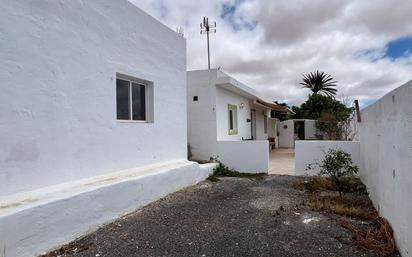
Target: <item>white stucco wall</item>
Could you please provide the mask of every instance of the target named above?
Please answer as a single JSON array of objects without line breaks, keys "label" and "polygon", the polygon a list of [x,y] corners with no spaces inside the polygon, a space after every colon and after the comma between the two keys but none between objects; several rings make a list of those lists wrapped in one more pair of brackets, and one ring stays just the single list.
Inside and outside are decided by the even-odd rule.
[{"label": "white stucco wall", "polygon": [[256,110],[256,140],[267,140],[268,138],[268,133],[265,133],[264,128],[264,118],[266,114],[266,117],[270,117],[270,111],[266,109],[255,106],[252,108]]},{"label": "white stucco wall", "polygon": [[252,141],[218,141],[217,143],[218,159],[225,165],[240,172],[249,173],[267,173],[269,169],[269,145],[267,140],[254,140]]},{"label": "white stucco wall", "polygon": [[[187,106],[188,118],[188,143],[190,144],[192,153],[193,154],[192,158],[199,160],[208,160],[212,157],[216,157],[216,140],[217,136],[216,121],[216,88],[215,83],[217,75],[217,70],[201,70],[199,71],[189,71],[187,74]],[[194,96],[198,96],[198,101],[193,101]]]},{"label": "white stucco wall", "polygon": [[[235,86],[229,90],[225,88],[226,84],[222,86],[218,82],[222,83],[221,79],[229,79],[230,77],[222,72],[217,70],[199,70],[197,71],[189,71],[187,77],[187,84],[188,92],[187,96],[188,108],[188,142],[192,149],[193,159],[207,160],[217,156],[216,140],[227,141],[239,141],[251,138],[251,120],[251,109],[256,110],[256,136],[257,140],[266,140],[268,136],[264,131],[264,115],[269,116],[269,111],[254,104],[249,93],[249,98],[240,93],[232,92],[237,90]],[[233,135],[229,134],[228,104],[237,106],[237,115],[238,133]],[[194,95],[198,97],[198,101],[193,100]],[[244,108],[240,108],[242,104]]]},{"label": "white stucco wall", "polygon": [[[217,86],[216,89],[216,111],[217,133],[217,140],[228,140],[226,141],[235,140],[250,139],[251,137],[251,122],[247,122],[247,119],[250,119],[251,115],[250,100],[244,97]],[[229,135],[229,128],[228,108],[228,104],[235,105],[237,106],[238,132],[236,135]],[[243,102],[244,106],[242,110],[240,106]],[[257,117],[258,120],[258,114]]]},{"label": "white stucco wall", "polygon": [[[279,147],[282,148],[293,148],[294,146],[294,121],[292,120],[287,120],[285,121],[277,123],[279,124],[278,128],[279,134]],[[286,125],[286,129],[285,127]]]},{"label": "white stucco wall", "polygon": [[361,111],[362,122],[358,123],[359,135],[361,143],[360,147],[361,165],[361,177],[368,189],[371,198],[380,215],[388,219],[393,228],[398,248],[403,256],[412,256],[412,155],[412,80],[410,82],[400,87],[389,93],[372,105]]},{"label": "white stucco wall", "polygon": [[268,137],[272,138],[276,138],[277,136],[278,127],[277,123],[279,122],[278,119],[273,118],[269,118],[268,121]]},{"label": "white stucco wall", "polygon": [[353,163],[359,167],[360,167],[360,143],[353,141],[316,141],[297,140],[295,143],[295,171],[296,175],[318,175],[320,171],[316,165],[312,167],[312,169],[306,171],[307,165],[317,162],[321,163],[327,153],[331,149],[339,149],[351,154]]},{"label": "white stucco wall", "polygon": [[[2,89],[0,96],[0,196],[133,167],[180,158],[186,158],[186,40],[125,0],[51,1],[3,0],[0,6],[0,82]],[[128,123],[116,121],[116,72],[154,82],[154,123]]]}]

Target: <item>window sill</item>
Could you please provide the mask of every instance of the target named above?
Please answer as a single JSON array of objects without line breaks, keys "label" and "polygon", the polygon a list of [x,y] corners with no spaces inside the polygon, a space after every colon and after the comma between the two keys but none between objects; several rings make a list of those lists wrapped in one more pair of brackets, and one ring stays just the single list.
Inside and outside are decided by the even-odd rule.
[{"label": "window sill", "polygon": [[139,121],[141,120],[115,120],[119,123],[153,123],[148,121],[143,120]]}]

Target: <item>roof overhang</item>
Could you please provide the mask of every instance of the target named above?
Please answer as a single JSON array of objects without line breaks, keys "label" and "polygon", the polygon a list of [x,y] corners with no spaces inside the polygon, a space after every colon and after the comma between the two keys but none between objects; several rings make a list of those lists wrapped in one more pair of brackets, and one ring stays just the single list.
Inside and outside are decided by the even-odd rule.
[{"label": "roof overhang", "polygon": [[263,108],[272,110],[281,113],[290,113],[288,112],[294,113],[286,106],[280,105],[266,100],[262,97],[253,89],[236,80],[223,72],[219,71],[216,83],[216,85],[229,91],[244,97],[251,100],[254,104]]},{"label": "roof overhang", "polygon": [[281,113],[285,113],[292,112],[287,106],[280,105],[266,101],[262,99],[256,99],[255,102],[256,105],[266,106],[265,107],[277,112]]}]

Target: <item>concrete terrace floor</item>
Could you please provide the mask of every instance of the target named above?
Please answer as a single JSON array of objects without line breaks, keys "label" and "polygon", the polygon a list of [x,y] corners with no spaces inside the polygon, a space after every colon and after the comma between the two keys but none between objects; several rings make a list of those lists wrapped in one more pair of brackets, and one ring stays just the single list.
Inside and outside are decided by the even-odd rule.
[{"label": "concrete terrace floor", "polygon": [[295,166],[294,161],[295,156],[294,149],[290,149],[281,148],[277,149],[274,149],[270,152],[269,157],[269,174],[286,175],[295,175]]},{"label": "concrete terrace floor", "polygon": [[338,225],[332,217],[316,212],[312,212],[304,203],[304,193],[290,187],[292,183],[303,178],[299,177],[271,175],[262,180],[234,178],[224,178],[216,182],[205,181],[170,195],[112,223],[105,226],[65,247],[60,251],[46,256],[96,257],[151,256],[195,256],[199,257],[216,256],[228,257],[233,256],[275,256],[279,257],[294,256],[332,256],[336,257],[361,256],[374,256],[373,254],[357,247],[352,243],[350,233]]}]

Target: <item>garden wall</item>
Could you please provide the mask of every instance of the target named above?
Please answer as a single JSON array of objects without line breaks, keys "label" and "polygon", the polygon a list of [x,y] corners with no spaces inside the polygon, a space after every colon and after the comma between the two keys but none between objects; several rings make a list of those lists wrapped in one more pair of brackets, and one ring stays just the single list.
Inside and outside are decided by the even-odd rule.
[{"label": "garden wall", "polygon": [[316,162],[321,162],[326,154],[330,149],[340,149],[352,155],[352,160],[356,165],[360,166],[360,143],[353,141],[300,141],[295,141],[295,171],[296,175],[315,175],[319,174],[319,168],[315,167],[308,171],[305,170],[309,164]]},{"label": "garden wall", "polygon": [[412,152],[412,80],[410,82],[400,87],[389,93],[372,105],[362,110],[361,115],[362,121],[358,124],[360,141],[361,171],[361,178],[367,187],[371,198],[380,215],[386,218],[391,224],[394,230],[396,241],[402,256],[412,256]]},{"label": "garden wall", "polygon": [[240,172],[247,173],[267,173],[269,169],[269,145],[267,140],[255,140],[251,141],[217,141],[218,159],[225,165]]}]

